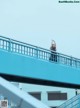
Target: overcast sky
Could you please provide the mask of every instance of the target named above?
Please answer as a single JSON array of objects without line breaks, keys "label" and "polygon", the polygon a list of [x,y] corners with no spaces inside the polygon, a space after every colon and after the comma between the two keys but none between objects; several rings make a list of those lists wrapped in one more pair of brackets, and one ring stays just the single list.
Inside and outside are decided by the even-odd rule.
[{"label": "overcast sky", "polygon": [[53,39],[56,41],[57,45],[57,51],[62,53],[74,56],[80,58],[80,3],[71,3],[73,4],[67,3],[68,4],[62,3],[58,3],[58,0],[0,0],[0,35],[1,35],[15,39],[29,43],[35,45],[43,47],[49,49],[51,42],[52,38]]}]

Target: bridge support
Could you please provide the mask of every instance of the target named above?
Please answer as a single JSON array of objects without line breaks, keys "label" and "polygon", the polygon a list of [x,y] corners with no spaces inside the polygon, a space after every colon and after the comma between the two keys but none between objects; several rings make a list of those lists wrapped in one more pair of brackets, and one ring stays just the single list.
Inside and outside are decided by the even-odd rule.
[{"label": "bridge support", "polygon": [[4,79],[1,77],[0,78],[0,94],[1,94],[10,100],[14,103],[16,104],[17,108],[49,108],[49,107],[45,105],[41,102],[33,97],[27,93],[23,91],[22,91],[18,88],[12,84],[8,81]]}]

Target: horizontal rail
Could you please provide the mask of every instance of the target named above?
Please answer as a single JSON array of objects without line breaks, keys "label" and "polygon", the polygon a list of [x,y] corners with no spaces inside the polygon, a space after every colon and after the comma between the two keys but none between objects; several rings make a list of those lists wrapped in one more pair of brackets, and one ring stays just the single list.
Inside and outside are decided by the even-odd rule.
[{"label": "horizontal rail", "polygon": [[46,49],[39,47],[26,43],[22,42],[12,39],[1,36],[0,37],[0,49],[7,50],[7,51],[12,52],[23,54],[27,56],[30,56],[35,57],[39,59],[43,59],[48,61],[53,62],[59,63],[71,66],[78,67],[80,68],[80,59],[70,56],[56,52]]}]

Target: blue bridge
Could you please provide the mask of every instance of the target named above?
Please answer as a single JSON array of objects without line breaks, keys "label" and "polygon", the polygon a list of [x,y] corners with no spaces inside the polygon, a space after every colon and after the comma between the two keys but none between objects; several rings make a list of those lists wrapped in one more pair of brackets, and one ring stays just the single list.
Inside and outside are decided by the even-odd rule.
[{"label": "blue bridge", "polygon": [[[10,81],[17,81],[19,82],[39,84],[53,86],[67,87],[72,88],[80,88],[80,59],[70,56],[62,54],[57,52],[55,53],[47,49],[46,49],[36,46],[25,43],[15,40],[1,36],[0,37],[0,76]],[[57,61],[51,60],[49,60],[52,53],[56,55],[57,59]]]}]

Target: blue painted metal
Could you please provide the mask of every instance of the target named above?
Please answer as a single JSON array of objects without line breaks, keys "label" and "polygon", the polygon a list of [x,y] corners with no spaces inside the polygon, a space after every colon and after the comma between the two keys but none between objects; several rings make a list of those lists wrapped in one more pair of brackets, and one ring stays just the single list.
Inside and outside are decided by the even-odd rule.
[{"label": "blue painted metal", "polygon": [[21,42],[8,38],[6,38],[2,36],[0,36],[0,68],[0,74],[4,74],[20,76],[28,78],[41,79],[39,80],[54,81],[59,82],[72,84],[79,85],[80,85],[80,59],[75,58],[73,57],[58,53],[56,53],[57,58],[57,62],[49,60],[50,57],[52,53],[52,51],[42,48],[25,43]]},{"label": "blue painted metal", "polygon": [[[54,51],[51,51],[43,48],[39,47],[29,44],[25,43],[15,40],[1,36],[0,37],[0,49],[6,50],[12,52],[23,54],[27,56],[32,56],[37,58],[42,59],[49,61],[50,56],[52,52],[53,52],[53,54],[57,56],[57,63],[63,64],[76,67],[80,67],[80,59],[70,56],[62,54],[57,52],[58,53],[54,53]],[[56,61],[51,61],[54,62]]]},{"label": "blue painted metal", "polygon": [[80,94],[76,96],[75,96],[64,103],[58,107],[56,108],[80,108]]}]

